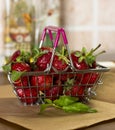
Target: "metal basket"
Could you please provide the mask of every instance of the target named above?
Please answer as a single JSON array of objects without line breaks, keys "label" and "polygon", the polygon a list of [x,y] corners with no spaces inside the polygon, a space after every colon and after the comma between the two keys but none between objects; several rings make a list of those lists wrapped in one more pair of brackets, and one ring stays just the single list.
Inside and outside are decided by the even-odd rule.
[{"label": "metal basket", "polygon": [[[50,63],[45,71],[39,72],[26,72],[21,76],[20,80],[22,85],[17,85],[18,83],[12,81],[11,77],[11,73],[8,74],[8,78],[10,82],[13,87],[14,92],[19,100],[25,105],[34,105],[44,103],[44,99],[47,98],[53,100],[57,99],[58,98],[62,95],[67,95],[77,97],[82,101],[85,102],[92,98],[96,95],[96,90],[101,83],[102,85],[102,78],[105,71],[106,73],[109,69],[109,68],[99,65],[94,69],[80,70],[76,70],[73,65],[69,51],[67,38],[66,38],[64,29],[55,27],[53,27],[49,26],[45,28],[43,32],[41,41],[39,47],[41,47],[43,43],[47,31],[48,31],[50,38],[54,44],[52,55],[50,62]],[[50,71],[52,67],[52,64],[55,52],[56,47],[57,47],[60,36],[60,34],[62,34],[65,46],[68,51],[70,62],[70,64],[68,68],[67,69],[68,71],[59,72],[57,71]],[[57,32],[58,36],[57,34],[55,41],[53,40],[51,31],[53,31]],[[44,78],[44,81],[42,85],[40,84],[39,83],[40,77]],[[32,80],[34,77],[35,81],[35,84],[32,84]],[[27,83],[24,83],[24,78],[26,78]],[[50,82],[47,83],[48,78],[50,78]],[[93,82],[93,77],[94,79],[96,75],[96,78]],[[69,79],[70,81],[67,80]]]}]

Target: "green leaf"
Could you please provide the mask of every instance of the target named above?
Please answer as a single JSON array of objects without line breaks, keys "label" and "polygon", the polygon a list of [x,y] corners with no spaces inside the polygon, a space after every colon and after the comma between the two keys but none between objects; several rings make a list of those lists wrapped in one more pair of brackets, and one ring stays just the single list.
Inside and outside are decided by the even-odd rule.
[{"label": "green leaf", "polygon": [[96,109],[90,108],[89,109],[87,112],[92,113],[96,113],[98,111]]},{"label": "green leaf", "polygon": [[79,57],[78,62],[81,63],[85,58],[86,57],[83,56]]},{"label": "green leaf", "polygon": [[82,54],[86,54],[86,52],[87,52],[85,47],[83,47],[82,50]]},{"label": "green leaf", "polygon": [[29,52],[22,50],[21,51],[20,57],[19,55],[16,59],[17,62],[28,62],[30,58],[30,54],[31,56],[30,52]]},{"label": "green leaf", "polygon": [[48,99],[44,99],[45,103],[50,104],[52,104],[52,100]]},{"label": "green leaf", "polygon": [[54,104],[62,107],[65,106],[69,105],[76,102],[77,100],[78,102],[78,98],[64,95],[65,96],[60,96],[60,98],[52,102],[54,103]]},{"label": "green leaf", "polygon": [[11,71],[11,63],[9,63],[3,66],[2,65],[2,69],[5,70],[3,71],[7,73]]},{"label": "green leaf", "polygon": [[46,99],[44,100],[46,104],[41,104],[40,107],[40,113],[44,111],[47,107],[51,107],[51,106],[56,108],[59,109],[66,111],[64,112],[69,112],[73,113],[71,112],[80,113],[93,113],[98,111],[94,109],[93,109],[87,105],[80,102],[76,102],[78,101],[78,98],[64,95],[62,96],[60,96],[60,98],[53,101],[53,103],[50,99]]},{"label": "green leaf", "polygon": [[47,107],[52,106],[52,104],[41,104],[40,107],[40,113],[42,113]]},{"label": "green leaf", "polygon": [[22,75],[23,74],[26,72],[13,71],[12,70],[11,77],[12,81],[16,81],[16,80],[20,79],[20,78]]},{"label": "green leaf", "polygon": [[80,102],[76,102],[78,103],[74,103],[72,104],[67,106],[63,106],[63,108],[62,109],[66,112],[72,112],[83,113],[87,113],[88,112],[89,113],[98,112],[94,109],[92,109],[87,105]]},{"label": "green leaf", "polygon": [[31,57],[29,58],[30,60],[30,62],[35,64],[35,63],[38,58],[39,57],[46,53],[46,51],[42,51],[41,49],[36,46],[34,46],[31,51],[32,53]]},{"label": "green leaf", "polygon": [[75,54],[77,57],[81,57],[82,56],[81,52],[77,51],[76,52]]}]

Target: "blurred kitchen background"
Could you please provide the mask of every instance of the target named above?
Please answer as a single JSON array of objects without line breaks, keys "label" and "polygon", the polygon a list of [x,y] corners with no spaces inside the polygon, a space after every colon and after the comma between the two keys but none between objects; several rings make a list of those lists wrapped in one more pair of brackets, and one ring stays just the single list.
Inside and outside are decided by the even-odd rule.
[{"label": "blurred kitchen background", "polygon": [[99,51],[104,50],[106,50],[106,53],[99,56],[98,61],[110,61],[115,62],[115,10],[114,6],[115,4],[115,0],[3,0],[5,1],[0,0],[0,62],[0,70],[2,70],[1,67],[4,63],[4,57],[9,57],[16,49],[23,48],[28,51],[31,47],[31,44],[37,44],[39,41],[39,36],[42,31],[43,28],[47,25],[54,25],[64,27],[67,34],[67,37],[69,42],[69,46],[71,50],[81,49],[84,46],[91,50],[92,47],[96,47],[99,43],[102,44],[101,49],[100,47]]}]

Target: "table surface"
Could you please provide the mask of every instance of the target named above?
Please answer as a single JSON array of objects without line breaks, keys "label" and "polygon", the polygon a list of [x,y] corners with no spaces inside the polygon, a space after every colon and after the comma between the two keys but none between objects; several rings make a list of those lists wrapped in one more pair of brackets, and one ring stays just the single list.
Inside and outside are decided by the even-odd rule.
[{"label": "table surface", "polygon": [[[115,130],[115,119],[111,119],[113,120],[106,121],[90,126],[86,128],[82,128],[81,130],[104,130],[102,129],[111,130]],[[5,98],[14,97],[16,96],[12,93],[10,93],[8,89],[9,89],[11,88],[7,88],[7,92],[5,88],[3,90],[2,87],[4,84],[5,86],[9,85],[9,83],[5,74],[4,73],[0,73],[0,79],[1,77],[0,86],[0,92],[2,88],[2,95],[0,95],[0,98]],[[23,127],[9,122],[3,119],[0,119],[0,129],[3,130],[21,130],[19,129],[23,130],[25,130],[27,129]],[[108,71],[106,75],[107,77],[108,75],[110,79],[111,78],[110,84],[113,84],[113,86],[114,86],[115,86],[115,82],[114,79],[115,77],[114,73],[115,75],[115,69],[112,69],[114,70],[110,70],[112,71],[108,73]],[[102,97],[98,99],[113,103],[115,103],[115,96],[112,96],[112,99],[111,97],[108,99],[106,101],[105,96],[103,99]],[[111,96],[111,92],[112,91],[108,92]],[[105,82],[106,80],[108,78],[105,78]],[[115,91],[115,87],[114,88],[114,92]],[[107,89],[106,91],[108,91]],[[114,82],[114,83],[113,82],[114,80]],[[110,99],[110,102],[109,100]]]}]

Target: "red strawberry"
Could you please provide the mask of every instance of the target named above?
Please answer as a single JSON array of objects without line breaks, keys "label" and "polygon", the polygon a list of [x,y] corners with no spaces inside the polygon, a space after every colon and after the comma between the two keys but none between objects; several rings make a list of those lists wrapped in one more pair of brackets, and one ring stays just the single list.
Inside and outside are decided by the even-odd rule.
[{"label": "red strawberry", "polygon": [[49,53],[46,53],[41,56],[37,58],[37,60],[36,64],[39,70],[44,71],[47,67],[47,66],[50,62],[51,57],[52,53],[51,52],[47,52]]},{"label": "red strawberry", "polygon": [[22,72],[23,70],[23,72],[28,71],[32,70],[31,69],[29,65],[29,64],[22,62],[15,62],[17,63],[13,63],[11,67],[11,70],[20,71]]},{"label": "red strawberry", "polygon": [[22,77],[14,82],[14,85],[19,88],[20,86],[20,88],[24,87],[28,87],[28,80],[27,76],[23,76],[25,77]]},{"label": "red strawberry", "polygon": [[102,45],[100,43],[96,48],[92,49],[88,52],[86,49],[86,48],[83,47],[81,51],[76,51],[71,54],[71,59],[72,57],[73,64],[76,69],[81,70],[92,68],[96,68],[96,57],[101,54],[105,52],[106,51],[103,51],[95,55],[94,56],[94,52]]},{"label": "red strawberry", "polygon": [[98,81],[99,77],[100,77],[98,73],[86,73],[82,74],[77,74],[77,80],[78,84],[86,85],[87,87],[91,87],[93,85]]},{"label": "red strawberry", "polygon": [[20,50],[16,50],[18,51],[15,51],[11,57],[11,61],[16,61],[16,59],[19,55],[20,56],[21,53]]},{"label": "red strawberry", "polygon": [[[79,70],[90,69],[94,68],[93,69],[97,67],[96,61],[96,57],[100,54],[106,52],[104,51],[103,51],[95,55],[94,56],[94,52],[102,45],[100,43],[96,48],[92,49],[88,52],[86,49],[87,48],[84,48],[83,46],[82,51],[75,51],[75,52],[71,54],[71,56],[73,63],[74,67]],[[90,73],[77,73],[76,75],[77,79],[80,84],[87,85],[88,87],[88,84],[93,84],[97,81],[98,75],[96,74],[92,74],[92,72]]]},{"label": "red strawberry", "polygon": [[63,82],[67,81],[68,77],[70,79],[75,78],[73,77],[77,74],[74,74],[70,68],[68,69],[66,74],[61,74],[61,80],[62,82],[65,81]]},{"label": "red strawberry", "polygon": [[89,81],[88,84],[95,84],[98,80],[100,76],[99,73],[92,73]]},{"label": "red strawberry", "polygon": [[34,47],[32,50],[30,61],[32,67],[33,65],[33,70],[37,69],[36,68],[40,71],[42,71],[46,70],[47,67],[50,62],[51,57],[52,53],[53,52],[49,51],[49,48],[43,48],[45,47],[39,48]]},{"label": "red strawberry", "polygon": [[63,61],[63,60],[58,57],[60,56],[55,55],[54,58],[53,62],[53,66],[56,70],[61,71],[65,70],[68,66],[67,63]]},{"label": "red strawberry", "polygon": [[[14,71],[14,70],[20,72],[26,72],[31,70],[30,66],[29,65],[29,64],[21,62],[15,62],[17,63],[13,63],[11,66],[11,70]],[[14,85],[17,86],[28,86],[28,77],[26,76],[22,77],[21,77],[15,81],[14,80]],[[16,74],[15,76],[17,76]]]},{"label": "red strawberry", "polygon": [[84,86],[80,86],[76,85],[74,86],[69,90],[65,92],[65,95],[75,96],[80,97],[80,96],[84,96],[84,92],[85,88]]},{"label": "red strawberry", "polygon": [[53,78],[54,79],[54,83],[58,85],[59,85],[60,82],[60,84],[66,82],[68,78],[70,79],[75,78],[73,77],[77,74],[76,73],[74,74],[70,68],[65,72],[67,73],[62,72],[64,73],[59,74],[55,74]]},{"label": "red strawberry", "polygon": [[63,91],[61,86],[55,86],[51,88],[52,89],[47,90],[45,94],[46,98],[51,99],[49,100],[54,100],[58,98],[59,98],[60,95],[62,95]]},{"label": "red strawberry", "polygon": [[65,50],[62,46],[62,48],[61,52],[57,52],[54,57],[52,66],[53,66],[54,71],[63,71],[67,69],[69,63],[69,59],[67,57],[67,50]]},{"label": "red strawberry", "polygon": [[88,69],[89,67],[85,62],[84,60],[80,61],[79,62],[79,57],[75,54],[78,53],[79,53],[79,51],[75,51],[77,52],[73,52],[71,55],[71,59],[72,57],[73,64],[76,69],[81,70]]},{"label": "red strawberry", "polygon": [[76,79],[68,79],[66,83],[65,84],[63,93],[66,95],[75,96],[79,97],[83,97],[84,95],[85,87],[83,86],[79,86],[75,80]]},{"label": "red strawberry", "polygon": [[11,61],[9,62],[24,62],[29,63],[30,57],[30,53],[25,51],[24,51],[19,50],[15,51],[11,57]]},{"label": "red strawberry", "polygon": [[48,90],[50,87],[51,89],[52,81],[52,77],[49,75],[41,75],[37,76],[32,76],[30,81],[32,86],[36,86],[39,88],[37,89],[41,91]]},{"label": "red strawberry", "polygon": [[38,98],[38,96],[37,98],[38,94],[35,88],[29,88],[21,89],[22,88],[16,90],[17,94],[18,95],[20,100],[21,100],[21,102],[28,104],[35,104],[37,102]]}]

